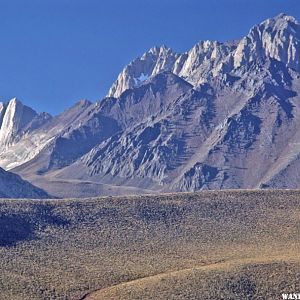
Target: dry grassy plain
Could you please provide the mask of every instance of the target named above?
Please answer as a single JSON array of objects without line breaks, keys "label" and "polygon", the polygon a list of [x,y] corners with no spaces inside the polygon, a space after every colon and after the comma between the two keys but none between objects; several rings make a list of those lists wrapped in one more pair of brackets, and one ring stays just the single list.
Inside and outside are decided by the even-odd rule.
[{"label": "dry grassy plain", "polygon": [[300,292],[300,191],[280,191],[228,191],[173,194],[73,200],[0,200],[0,299],[18,300],[65,299],[86,299],[90,300],[115,299],[156,299],[282,299],[281,292]]}]

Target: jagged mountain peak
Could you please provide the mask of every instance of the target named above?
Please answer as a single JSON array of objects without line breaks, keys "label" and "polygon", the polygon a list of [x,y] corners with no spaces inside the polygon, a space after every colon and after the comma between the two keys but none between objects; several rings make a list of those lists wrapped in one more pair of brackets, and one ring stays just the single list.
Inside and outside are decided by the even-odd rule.
[{"label": "jagged mountain peak", "polygon": [[8,102],[11,103],[18,104],[16,103],[22,104],[22,102],[16,97],[13,98]]},{"label": "jagged mountain peak", "polygon": [[217,41],[203,40],[205,41],[199,41],[191,50],[186,53],[189,57],[188,57],[187,61],[190,59],[195,60],[195,56],[197,56],[198,61],[204,62],[202,61],[206,60],[214,60],[221,57],[223,52],[229,52],[224,50],[228,49],[226,48],[231,49],[227,45],[221,42]]},{"label": "jagged mountain peak", "polygon": [[5,103],[1,102],[0,103],[0,129],[1,127],[2,122],[6,107]]},{"label": "jagged mountain peak", "polygon": [[175,53],[171,48],[163,44],[164,45],[159,46],[155,46],[151,48],[143,54],[142,58],[146,56],[148,55],[146,54],[161,55],[171,53]]},{"label": "jagged mountain peak", "polygon": [[93,103],[85,99],[82,99],[78,101],[55,118],[70,116],[72,116],[75,114],[80,114],[84,111],[89,107],[93,105]]},{"label": "jagged mountain peak", "polygon": [[266,19],[268,20],[264,21],[269,23],[273,21],[276,22],[284,22],[282,21],[290,22],[295,24],[299,24],[297,20],[292,16],[290,15],[285,14],[287,13],[279,13],[279,14],[275,16],[272,18]]},{"label": "jagged mountain peak", "polygon": [[206,40],[198,43],[190,50],[182,54],[177,53],[167,46],[156,46],[152,48],[139,57],[128,64],[119,75],[117,79],[109,91],[108,96],[117,98],[126,90],[138,86],[151,77],[161,72],[166,71],[172,72],[177,75],[183,78],[193,85],[197,85],[206,81],[205,77],[214,76],[222,67],[222,62],[236,46],[232,44]]},{"label": "jagged mountain peak", "polygon": [[92,102],[86,99],[82,99],[80,100],[73,105],[73,107],[80,107],[84,108],[89,106],[93,104]]},{"label": "jagged mountain peak", "polygon": [[175,52],[170,48],[166,46],[156,46],[147,51],[140,57],[134,60],[125,67],[116,80],[109,91],[108,96],[118,98],[125,90],[138,86],[148,78],[157,74],[162,71],[170,71],[183,78],[196,87],[205,82],[221,74],[230,72],[241,67],[247,67],[257,60],[262,60],[275,59],[298,71],[300,70],[299,54],[300,50],[300,26],[295,18],[284,14],[280,14],[272,18],[268,19],[253,27],[247,35],[239,41],[229,42],[224,43],[217,41],[204,40],[199,42],[187,52],[180,54]]},{"label": "jagged mountain peak", "polygon": [[[287,39],[289,35],[293,36],[297,39],[299,39],[300,37],[300,26],[298,22],[294,17],[282,13],[272,18],[270,18],[251,28],[249,34],[249,35],[253,34],[257,31],[261,34],[261,38],[268,37],[263,35],[265,32],[272,33],[271,41],[273,39],[283,38],[283,42],[287,41]],[[285,34],[284,36],[281,34]]]},{"label": "jagged mountain peak", "polygon": [[113,85],[109,90],[108,97],[113,97],[117,98],[126,90],[138,86],[150,77],[155,75],[162,71],[172,71],[175,62],[180,55],[164,45],[162,46],[156,46],[145,52],[142,56],[137,58],[128,64],[119,75],[117,79]]},{"label": "jagged mountain peak", "polygon": [[27,106],[17,97],[14,97],[12,98],[6,102],[3,102],[2,104],[7,107],[10,106],[16,106],[25,107],[29,108],[33,110],[33,109]]},{"label": "jagged mountain peak", "polygon": [[0,124],[1,125],[0,132],[0,145],[5,148],[15,143],[20,137],[22,131],[38,114],[34,110],[27,106],[23,105],[23,103],[16,98],[12,98],[6,105],[4,104],[2,111],[3,111],[2,116],[0,119],[2,121]]},{"label": "jagged mountain peak", "polygon": [[180,82],[192,88],[192,85],[187,82],[179,76],[170,71],[161,71],[151,78],[152,79],[147,81],[144,83],[150,82],[154,84],[158,84],[159,85],[163,83],[164,82]]},{"label": "jagged mountain peak", "polygon": [[31,108],[25,105],[17,98],[13,98],[5,103],[0,103],[0,134],[3,136],[0,140],[0,145],[4,146],[7,142],[4,137],[8,132],[9,125],[10,129],[15,131],[14,133],[18,135],[38,127],[53,117],[47,112],[38,113]]},{"label": "jagged mountain peak", "polygon": [[195,46],[196,47],[207,49],[223,44],[223,43],[218,41],[212,40],[202,40],[198,42]]},{"label": "jagged mountain peak", "polygon": [[278,16],[266,20],[256,26],[252,27],[248,35],[241,40],[234,54],[234,64],[235,68],[238,68],[252,62],[257,60],[274,59],[286,64],[288,67],[300,71],[300,26],[295,18],[280,13]]}]

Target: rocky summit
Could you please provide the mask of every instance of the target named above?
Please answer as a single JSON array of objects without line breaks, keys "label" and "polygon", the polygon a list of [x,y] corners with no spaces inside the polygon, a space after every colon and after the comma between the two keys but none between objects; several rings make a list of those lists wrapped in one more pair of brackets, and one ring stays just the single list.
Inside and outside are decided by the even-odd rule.
[{"label": "rocky summit", "polygon": [[108,92],[107,96],[96,104],[83,99],[58,116],[53,117],[46,113],[39,114],[16,99],[0,104],[0,167],[17,173],[54,196],[63,197],[67,191],[70,196],[85,197],[83,196],[147,193],[170,191],[192,191],[205,189],[254,188],[299,188],[300,176],[300,70],[300,25],[293,17],[281,14],[253,27],[246,36],[238,40],[223,43],[216,41],[201,41],[186,53],[177,53],[165,46],[152,48],[140,57],[135,59],[124,68]]}]

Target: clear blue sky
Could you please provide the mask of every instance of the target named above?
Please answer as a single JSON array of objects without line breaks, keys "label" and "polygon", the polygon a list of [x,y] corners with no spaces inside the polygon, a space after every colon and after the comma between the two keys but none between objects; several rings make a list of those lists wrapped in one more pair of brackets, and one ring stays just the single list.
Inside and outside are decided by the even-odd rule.
[{"label": "clear blue sky", "polygon": [[267,18],[282,12],[293,15],[300,21],[300,0],[0,0],[0,101],[6,101],[15,96],[38,111],[47,111],[53,114],[59,113],[80,99],[84,98],[94,101],[101,99],[125,64],[155,45],[166,45],[180,52],[187,50],[200,40],[207,39],[224,41],[239,38],[247,33],[251,26]]}]

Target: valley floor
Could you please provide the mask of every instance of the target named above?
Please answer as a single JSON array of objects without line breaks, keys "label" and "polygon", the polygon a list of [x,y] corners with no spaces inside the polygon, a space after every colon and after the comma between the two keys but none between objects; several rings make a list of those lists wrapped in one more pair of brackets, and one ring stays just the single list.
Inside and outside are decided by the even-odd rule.
[{"label": "valley floor", "polygon": [[275,190],[239,191],[227,190],[172,194],[56,200],[0,200],[0,298],[16,300],[67,299],[85,299],[89,300],[112,299],[249,299],[282,299],[282,293],[300,293],[300,191],[286,190]]}]

